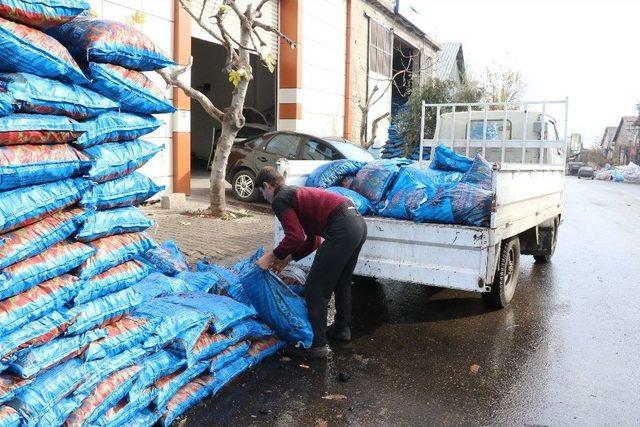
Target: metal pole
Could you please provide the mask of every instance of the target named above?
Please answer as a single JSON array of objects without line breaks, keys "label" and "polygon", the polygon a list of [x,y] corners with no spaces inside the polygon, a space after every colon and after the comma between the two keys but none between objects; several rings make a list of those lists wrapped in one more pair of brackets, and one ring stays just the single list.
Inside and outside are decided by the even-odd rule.
[{"label": "metal pole", "polygon": [[570,98],[566,97],[565,104],[565,117],[564,136],[564,140],[563,161],[563,167],[566,163],[567,151],[568,139],[567,141],[568,135],[568,119],[569,103],[569,99]]},{"label": "metal pole", "polygon": [[436,118],[436,123],[434,139],[435,141],[435,146],[439,145],[440,137],[440,123],[441,105],[437,105]]},{"label": "metal pole", "polygon": [[425,117],[425,104],[424,99],[421,103],[421,123],[419,149],[419,164],[422,169],[423,163],[424,140],[424,127]]},{"label": "metal pole", "polygon": [[502,130],[503,135],[502,136],[501,158],[501,163],[505,163],[506,153],[507,129],[507,125],[508,111],[507,104],[505,104],[504,107],[504,114]]},{"label": "metal pole", "polygon": [[470,144],[471,116],[471,106],[468,106],[468,118],[466,126],[466,147],[465,154],[468,158],[469,157],[470,151]]},{"label": "metal pole", "polygon": [[455,128],[456,122],[456,107],[454,104],[452,107],[452,113],[451,134],[451,146],[452,150],[455,150],[455,132],[456,126]]},{"label": "metal pole", "polygon": [[482,156],[486,158],[486,150],[487,136],[488,114],[488,104],[485,104],[484,109],[484,114],[483,131],[482,152]]},{"label": "metal pole", "polygon": [[524,164],[526,160],[526,144],[528,132],[528,105],[526,102],[524,105],[525,113],[524,120],[523,135],[522,148],[521,159],[521,163]]},{"label": "metal pole", "polygon": [[542,114],[542,118],[540,138],[540,146],[539,151],[540,149],[539,158],[539,163],[543,165],[544,159],[544,149],[543,147],[545,138],[546,124],[546,104],[543,103]]}]

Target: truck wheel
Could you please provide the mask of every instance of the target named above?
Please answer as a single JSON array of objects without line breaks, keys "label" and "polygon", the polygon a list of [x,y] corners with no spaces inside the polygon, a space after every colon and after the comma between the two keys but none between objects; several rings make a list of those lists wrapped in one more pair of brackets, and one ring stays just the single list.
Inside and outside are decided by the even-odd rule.
[{"label": "truck wheel", "polygon": [[520,271],[520,242],[518,237],[514,237],[504,241],[500,253],[500,258],[497,272],[490,292],[483,293],[482,296],[485,303],[492,308],[502,308],[507,307],[514,295],[518,280]]},{"label": "truck wheel", "polygon": [[249,202],[253,202],[257,200],[259,196],[257,188],[255,188],[255,176],[250,170],[241,170],[234,175],[232,182],[232,186],[235,197],[240,201]]},{"label": "truck wheel", "polygon": [[545,229],[541,229],[540,231],[542,242],[542,246],[546,252],[544,254],[534,255],[534,258],[537,263],[546,263],[550,262],[554,254],[556,247],[558,235],[558,231],[559,223],[558,218],[555,218],[553,224],[552,228]]}]

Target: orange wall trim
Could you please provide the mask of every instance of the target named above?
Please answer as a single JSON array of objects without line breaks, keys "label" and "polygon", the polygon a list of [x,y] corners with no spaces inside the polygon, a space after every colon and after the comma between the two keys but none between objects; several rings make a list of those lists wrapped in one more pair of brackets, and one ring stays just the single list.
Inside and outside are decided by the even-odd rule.
[{"label": "orange wall trim", "polygon": [[[176,193],[184,193],[188,195],[191,193],[191,136],[190,132],[183,132],[173,131],[173,191]],[[191,19],[187,12],[180,6],[180,2],[175,1],[174,6],[174,60],[181,65],[187,65],[191,56]],[[190,98],[186,96],[182,90],[174,88],[173,95],[173,102],[175,107],[179,110],[186,111],[190,111]]]},{"label": "orange wall trim", "polygon": [[279,103],[279,119],[302,119],[302,105],[299,103]]},{"label": "orange wall trim", "polygon": [[280,41],[279,57],[280,77],[280,88],[302,88],[302,45],[299,43],[302,38],[302,0],[281,0],[280,5],[280,31],[298,44],[294,50],[282,39]]}]

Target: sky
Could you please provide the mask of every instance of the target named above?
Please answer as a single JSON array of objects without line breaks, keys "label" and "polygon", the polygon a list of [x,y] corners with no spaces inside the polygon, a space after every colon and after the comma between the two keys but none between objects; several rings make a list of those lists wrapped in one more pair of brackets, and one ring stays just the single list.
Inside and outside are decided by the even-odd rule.
[{"label": "sky", "polygon": [[523,75],[526,86],[525,100],[558,100],[569,96],[569,133],[581,133],[586,147],[600,141],[606,126],[617,126],[622,115],[637,115],[635,105],[640,102],[640,44],[637,39],[640,28],[640,0],[416,0],[422,10],[423,30],[440,42],[462,41],[467,70],[480,76],[484,69],[505,65],[518,69]]}]

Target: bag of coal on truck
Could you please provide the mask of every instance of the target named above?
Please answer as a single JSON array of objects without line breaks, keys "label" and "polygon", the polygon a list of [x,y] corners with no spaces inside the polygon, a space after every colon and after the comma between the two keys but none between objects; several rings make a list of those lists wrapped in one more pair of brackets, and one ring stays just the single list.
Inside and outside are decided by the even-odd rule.
[{"label": "bag of coal on truck", "polygon": [[368,163],[357,173],[352,185],[351,189],[366,197],[373,205],[377,205],[386,195],[387,191],[391,188],[401,167],[412,163],[405,159],[385,159],[383,160],[376,160]]},{"label": "bag of coal on truck", "polygon": [[19,72],[31,73],[42,77],[53,78],[72,83],[82,84],[90,83],[66,48],[56,40],[43,32],[15,22],[0,18],[0,71]]},{"label": "bag of coal on truck", "polygon": [[327,188],[328,191],[341,195],[349,199],[361,215],[369,215],[375,213],[375,210],[367,198],[361,195],[355,191],[340,186],[336,187],[335,186]]},{"label": "bag of coal on truck", "polygon": [[443,171],[464,173],[468,171],[472,164],[473,160],[465,156],[459,154],[450,148],[443,144],[441,144],[435,148],[433,159],[430,166],[433,169]]},{"label": "bag of coal on truck", "polygon": [[299,343],[305,347],[310,347],[313,339],[313,333],[304,299],[295,294],[292,290],[273,273],[269,271],[263,271],[257,266],[239,278],[248,297],[259,316],[268,326],[272,328],[281,339],[287,342],[297,344]]},{"label": "bag of coal on truck", "polygon": [[355,176],[366,163],[345,159],[337,160],[321,165],[312,172],[307,179],[306,186],[311,187],[316,187],[325,188],[337,186],[346,176]]}]

